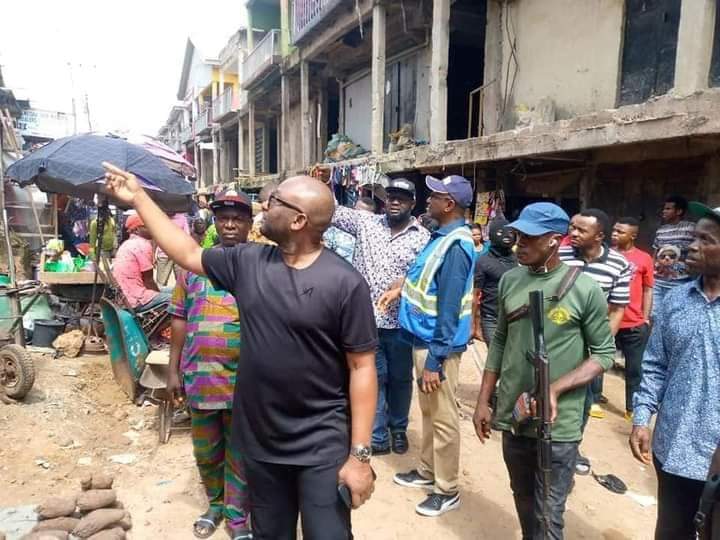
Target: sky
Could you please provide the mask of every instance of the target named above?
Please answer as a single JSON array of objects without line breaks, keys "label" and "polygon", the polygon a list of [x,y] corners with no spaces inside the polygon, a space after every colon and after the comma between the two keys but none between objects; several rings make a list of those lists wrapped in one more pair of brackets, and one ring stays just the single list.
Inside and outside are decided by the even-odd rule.
[{"label": "sky", "polygon": [[36,0],[30,2],[3,0],[0,10],[3,26],[0,36],[0,62],[6,87],[12,89],[18,98],[31,99],[31,106],[70,113],[75,95],[79,132],[88,131],[88,117],[85,113],[85,94],[90,112],[90,124],[93,130],[128,130],[138,133],[155,135],[167,118],[176,98],[187,39],[190,35],[206,56],[216,57],[227,40],[245,21],[245,0],[127,0],[111,2],[107,0]]}]

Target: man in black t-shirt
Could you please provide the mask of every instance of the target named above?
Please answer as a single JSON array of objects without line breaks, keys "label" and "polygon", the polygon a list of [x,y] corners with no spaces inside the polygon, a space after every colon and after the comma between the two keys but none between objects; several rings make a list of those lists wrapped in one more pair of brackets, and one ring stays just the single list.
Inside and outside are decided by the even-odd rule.
[{"label": "man in black t-shirt", "polygon": [[303,534],[305,538],[334,540],[351,538],[350,508],[339,494],[338,483],[348,487],[352,507],[358,507],[368,499],[373,489],[370,440],[377,396],[377,383],[374,354],[377,344],[377,333],[368,286],[362,276],[338,256],[322,247],[321,238],[330,222],[335,205],[329,188],[309,177],[295,177],[283,182],[269,198],[261,229],[262,233],[278,245],[241,244],[231,248],[201,249],[189,236],[177,233],[165,234],[171,223],[140,186],[134,176],[105,163],[108,191],[122,202],[133,205],[162,249],[177,263],[193,273],[206,275],[218,286],[233,293],[240,309],[242,342],[234,399],[232,444],[242,446],[251,501],[254,539],[295,539],[298,511],[302,516]]},{"label": "man in black t-shirt", "polygon": [[497,302],[498,286],[500,279],[504,273],[518,265],[516,257],[512,250],[516,238],[513,230],[507,227],[508,221],[503,218],[496,218],[489,225],[489,237],[491,245],[487,254],[480,256],[476,262],[474,276],[474,285],[476,293],[480,293],[479,314],[476,309],[474,321],[475,325],[474,338],[483,340],[489,347],[497,324]]}]

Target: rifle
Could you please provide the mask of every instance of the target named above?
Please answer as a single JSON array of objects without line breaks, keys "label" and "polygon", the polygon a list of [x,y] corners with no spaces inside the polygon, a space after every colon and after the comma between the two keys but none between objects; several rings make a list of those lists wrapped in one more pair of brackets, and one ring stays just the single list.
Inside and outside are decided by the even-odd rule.
[{"label": "rifle", "polygon": [[717,540],[720,536],[720,474],[713,474],[706,482],[701,497],[698,510],[694,518],[694,522],[699,540]]},{"label": "rifle", "polygon": [[537,454],[538,468],[541,473],[543,481],[542,512],[542,518],[543,538],[549,538],[548,534],[550,522],[550,493],[552,454],[551,419],[550,384],[549,365],[544,336],[544,298],[542,289],[529,292],[529,314],[533,330],[534,343],[532,352],[527,355],[535,370],[533,397],[537,406],[536,413],[538,442],[537,447]]}]

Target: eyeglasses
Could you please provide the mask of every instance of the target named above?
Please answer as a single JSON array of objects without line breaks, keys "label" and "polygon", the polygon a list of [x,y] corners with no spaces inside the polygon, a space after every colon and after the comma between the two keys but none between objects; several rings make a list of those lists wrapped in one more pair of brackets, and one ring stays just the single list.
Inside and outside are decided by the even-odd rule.
[{"label": "eyeglasses", "polygon": [[296,211],[302,214],[306,214],[304,210],[298,206],[291,203],[287,201],[280,197],[279,198],[275,192],[269,196],[268,201],[268,207],[271,208],[278,205],[281,205]]}]

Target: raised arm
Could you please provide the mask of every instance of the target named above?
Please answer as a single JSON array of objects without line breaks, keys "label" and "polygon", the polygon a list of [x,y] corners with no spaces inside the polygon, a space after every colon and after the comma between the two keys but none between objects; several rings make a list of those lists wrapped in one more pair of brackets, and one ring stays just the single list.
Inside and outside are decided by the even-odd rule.
[{"label": "raised arm", "polygon": [[202,263],[202,249],[192,238],[189,234],[178,230],[171,220],[152,200],[141,186],[135,175],[106,162],[102,164],[106,170],[106,186],[111,195],[122,202],[133,206],[140,216],[156,242],[168,257],[185,269],[195,273],[204,275]]}]

